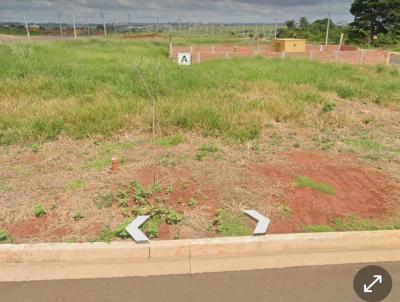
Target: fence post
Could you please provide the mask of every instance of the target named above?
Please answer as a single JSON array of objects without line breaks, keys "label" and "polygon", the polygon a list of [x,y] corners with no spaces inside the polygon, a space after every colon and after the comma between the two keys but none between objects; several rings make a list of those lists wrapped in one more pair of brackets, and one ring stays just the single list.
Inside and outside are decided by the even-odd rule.
[{"label": "fence post", "polygon": [[197,63],[201,63],[201,55],[199,51],[197,54]]},{"label": "fence post", "polygon": [[215,52],[215,46],[211,46],[211,53],[214,54]]},{"label": "fence post", "polygon": [[339,58],[339,52],[337,49],[335,52],[334,58],[335,62],[337,62]]},{"label": "fence post", "polygon": [[365,50],[360,50],[359,63],[360,65],[364,64],[364,62]]},{"label": "fence post", "polygon": [[285,52],[281,52],[281,59],[284,59],[286,57],[286,53]]},{"label": "fence post", "polygon": [[309,59],[312,60],[313,60],[314,56],[314,51],[311,50],[309,54]]}]

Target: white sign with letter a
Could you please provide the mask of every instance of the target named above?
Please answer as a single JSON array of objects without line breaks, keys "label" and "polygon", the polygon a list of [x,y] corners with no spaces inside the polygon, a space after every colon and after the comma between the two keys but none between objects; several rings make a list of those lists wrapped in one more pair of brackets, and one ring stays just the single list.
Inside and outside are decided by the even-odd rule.
[{"label": "white sign with letter a", "polygon": [[191,65],[192,61],[192,57],[191,53],[178,53],[178,64],[181,65]]}]

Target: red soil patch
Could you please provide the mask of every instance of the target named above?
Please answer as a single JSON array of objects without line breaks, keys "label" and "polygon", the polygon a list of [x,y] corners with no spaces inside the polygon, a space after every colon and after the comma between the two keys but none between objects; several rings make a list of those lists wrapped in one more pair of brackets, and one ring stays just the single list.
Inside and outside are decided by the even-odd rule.
[{"label": "red soil patch", "polygon": [[[182,168],[170,168],[162,171],[161,175],[157,175],[157,179],[161,181],[163,188],[168,184],[167,179],[170,179],[173,184],[173,192],[170,194],[162,193],[158,194],[158,198],[168,199],[168,204],[176,210],[182,213],[184,213],[191,210],[189,204],[190,199],[195,199],[197,203],[196,206],[201,206],[207,209],[210,219],[213,220],[217,212],[220,197],[222,193],[217,187],[217,183],[215,179],[210,179],[204,176],[194,178],[189,167]],[[153,177],[153,167],[145,167],[140,170],[137,178],[138,182],[146,186],[151,186]],[[156,172],[159,174],[160,170]]]},{"label": "red soil patch", "polygon": [[[276,233],[300,231],[302,225],[313,224],[328,224],[335,218],[356,215],[363,218],[381,218],[386,215],[393,199],[393,194],[397,188],[381,171],[371,168],[366,168],[356,164],[350,156],[345,156],[341,158],[325,157],[316,153],[295,152],[288,155],[288,161],[280,165],[271,164],[254,167],[254,172],[259,175],[274,179],[287,184],[289,188],[280,202],[290,207],[292,213],[288,221],[275,221],[271,226],[271,232]],[[295,186],[296,176],[305,176],[319,183],[323,182],[332,186],[336,193],[332,195],[326,194],[310,188],[299,188]]]},{"label": "red soil patch", "polygon": [[14,225],[10,229],[10,234],[12,238],[39,238],[45,236],[48,238],[62,238],[71,233],[67,228],[60,226],[57,215],[50,214],[43,217],[39,218],[34,217],[24,222]]}]

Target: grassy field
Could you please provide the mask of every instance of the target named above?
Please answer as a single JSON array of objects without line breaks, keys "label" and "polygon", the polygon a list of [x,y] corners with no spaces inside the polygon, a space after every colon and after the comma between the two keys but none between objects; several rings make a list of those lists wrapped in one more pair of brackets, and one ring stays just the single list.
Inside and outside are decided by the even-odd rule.
[{"label": "grassy field", "polygon": [[[126,239],[125,225],[138,214],[150,214],[154,217],[145,227],[146,233],[153,238],[166,239],[248,235],[254,225],[241,211],[246,208],[256,209],[272,218],[270,233],[395,229],[400,226],[400,70],[384,66],[358,66],[293,59],[275,60],[258,57],[212,61],[188,67],[179,66],[168,58],[168,42],[166,37],[152,41],[132,41],[120,38],[26,43],[7,43],[0,46],[0,242],[77,241],[109,241],[115,238]],[[142,74],[152,94],[156,95],[157,135],[156,145],[157,187],[152,187],[154,156],[151,143],[151,101],[137,71]],[[120,161],[119,173],[110,173],[111,159],[115,155]],[[220,37],[206,37],[198,43],[225,43]],[[191,44],[195,41],[189,36],[175,41],[180,44]]]},{"label": "grassy field", "polygon": [[189,68],[179,67],[168,59],[167,46],[164,42],[133,42],[89,40],[85,41],[5,45],[0,47],[0,106],[0,141],[2,145],[56,139],[61,133],[79,139],[90,135],[111,135],[117,130],[137,128],[147,130],[150,124],[149,103],[144,87],[133,67],[138,66],[142,70],[149,85],[154,88],[157,66],[161,67],[157,92],[159,96],[158,111],[161,130],[168,132],[178,128],[186,130],[196,130],[241,142],[258,137],[262,128],[267,126],[270,121],[303,120],[307,106],[329,107],[332,100],[326,94],[347,99],[356,97],[364,101],[387,105],[399,105],[400,95],[400,79],[398,70],[381,67],[357,67],[296,60],[267,60],[260,58],[211,62]]}]

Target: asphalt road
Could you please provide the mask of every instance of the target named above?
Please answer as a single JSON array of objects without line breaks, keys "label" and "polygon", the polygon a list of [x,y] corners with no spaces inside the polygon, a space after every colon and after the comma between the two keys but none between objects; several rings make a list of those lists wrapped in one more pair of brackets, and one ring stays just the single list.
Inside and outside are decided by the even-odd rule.
[{"label": "asphalt road", "polygon": [[[244,272],[201,274],[189,276],[169,276],[134,278],[71,280],[36,282],[0,283],[0,302],[17,302],[21,301],[38,302],[56,302],[69,301],[78,302],[105,301],[120,302],[125,301],[134,302],[138,301],[149,302],[167,301],[177,302],[182,301],[197,302],[231,302],[235,301],[246,302],[270,302],[289,302],[293,301],[300,302],[344,302],[361,301],[353,291],[353,279],[358,270],[367,265],[340,265],[336,266],[326,266],[250,271]],[[384,301],[400,302],[400,263],[385,263],[380,265],[390,272],[393,282],[393,288],[391,294]]]}]

